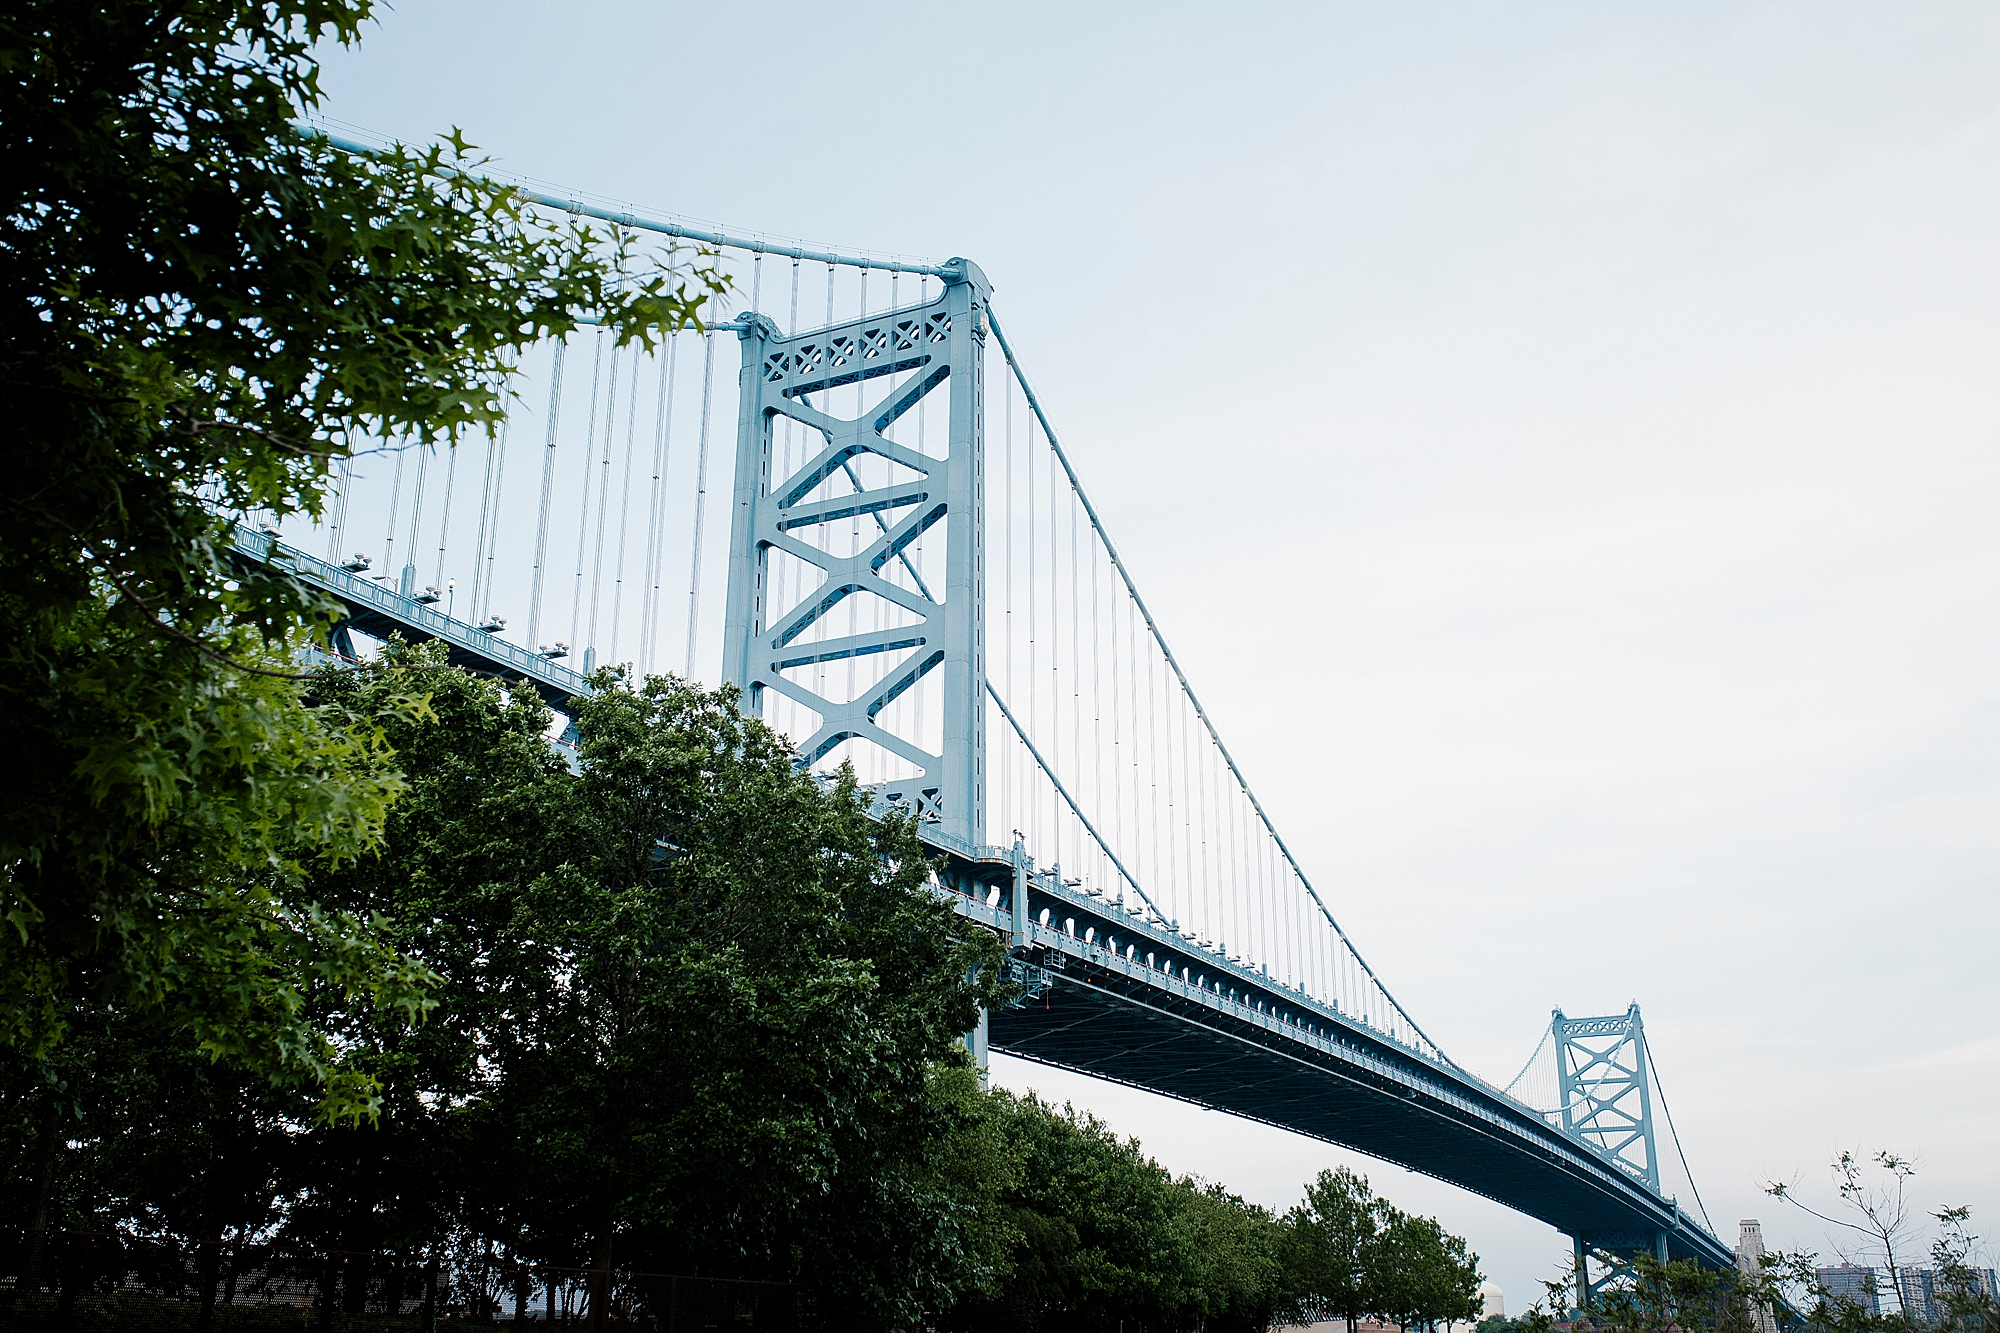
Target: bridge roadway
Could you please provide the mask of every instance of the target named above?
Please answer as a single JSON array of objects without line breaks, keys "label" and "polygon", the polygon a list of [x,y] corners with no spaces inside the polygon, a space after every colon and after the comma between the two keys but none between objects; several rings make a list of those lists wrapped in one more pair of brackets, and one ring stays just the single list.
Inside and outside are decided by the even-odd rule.
[{"label": "bridge roadway", "polygon": [[[925,839],[946,854],[939,881],[961,916],[1007,938],[1023,999],[988,1016],[989,1048],[1285,1128],[1444,1180],[1548,1223],[1587,1246],[1621,1256],[1644,1250],[1724,1268],[1734,1264],[1732,1250],[1605,1152],[1455,1065],[1419,1052],[1390,1034],[1193,943],[1163,924],[1067,885],[1006,848],[965,846],[927,829]],[[587,688],[583,675],[358,574],[288,546],[267,532],[239,526],[235,545],[244,558],[275,561],[344,604],[350,627],[378,638],[394,631],[413,641],[442,640],[454,664],[534,689],[558,711]]]},{"label": "bridge roadway", "polygon": [[1264,1122],[1392,1162],[1496,1200],[1603,1251],[1624,1256],[1643,1250],[1728,1268],[1734,1253],[1702,1225],[1583,1137],[1565,1131],[1478,1077],[1413,1049],[1389,1034],[1188,941],[1166,926],[1068,886],[1051,873],[1021,877],[1025,911],[1014,911],[1015,869],[1004,849],[947,848],[948,868],[942,877],[961,914],[1010,938],[1032,994],[989,1016],[989,1048]]}]

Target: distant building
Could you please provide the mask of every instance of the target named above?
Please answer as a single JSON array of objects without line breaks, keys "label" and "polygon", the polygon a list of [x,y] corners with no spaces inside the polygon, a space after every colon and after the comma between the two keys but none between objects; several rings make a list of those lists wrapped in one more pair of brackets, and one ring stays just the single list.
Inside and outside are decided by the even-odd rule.
[{"label": "distant building", "polygon": [[1851,1302],[1869,1317],[1879,1317],[1880,1309],[1875,1269],[1844,1262],[1838,1266],[1815,1269],[1816,1280],[1827,1292],[1830,1300],[1838,1302]]},{"label": "distant building", "polygon": [[1495,1282],[1488,1281],[1482,1284],[1480,1291],[1483,1307],[1481,1318],[1505,1318],[1503,1289]]},{"label": "distant building", "polygon": [[[1757,1277],[1761,1271],[1759,1260],[1766,1252],[1761,1235],[1761,1225],[1757,1218],[1739,1220],[1739,1240],[1735,1251],[1737,1266],[1745,1276]],[[1772,1312],[1766,1304],[1754,1303],[1749,1309],[1755,1333],[1776,1333],[1776,1323]]]},{"label": "distant building", "polygon": [[[1942,1274],[1934,1269],[1909,1269],[1902,1272],[1902,1290],[1898,1293],[1906,1312],[1928,1322],[1942,1322],[1947,1314],[1945,1299],[1951,1292]],[[1967,1278],[1965,1294],[2000,1301],[2000,1277],[1993,1269],[1969,1268],[1964,1270]]]},{"label": "distant building", "polygon": [[1941,1295],[1934,1270],[1924,1268],[1902,1268],[1898,1274],[1898,1296],[1903,1314],[1925,1324],[1937,1323],[1940,1312],[1937,1296]]}]

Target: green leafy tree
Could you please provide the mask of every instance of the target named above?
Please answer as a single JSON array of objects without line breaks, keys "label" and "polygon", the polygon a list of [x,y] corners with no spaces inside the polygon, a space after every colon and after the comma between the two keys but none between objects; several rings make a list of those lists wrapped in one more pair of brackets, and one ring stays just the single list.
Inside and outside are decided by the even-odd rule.
[{"label": "green leafy tree", "polygon": [[[357,40],[371,0],[20,1],[0,17],[0,167],[0,403],[9,425],[9,482],[0,499],[0,805],[0,1044],[47,1057],[88,1005],[159,1010],[191,1046],[273,1079],[316,1087],[328,1119],[371,1115],[375,1086],[350,1072],[311,1015],[343,1010],[420,1014],[425,977],[392,949],[371,917],[318,911],[303,882],[372,848],[399,784],[378,735],[385,713],[350,715],[307,704],[287,676],[293,648],[331,609],[281,567],[235,561],[228,536],[234,517],[317,513],[331,467],[371,441],[446,442],[491,426],[505,410],[509,359],[529,342],[565,333],[588,311],[628,340],[689,322],[720,284],[713,274],[638,260],[626,239],[536,217],[509,190],[480,182],[465,143],[351,156],[294,127],[319,102],[315,44]],[[419,710],[420,694],[381,701],[389,715]]]},{"label": "green leafy tree", "polygon": [[1367,1302],[1381,1318],[1405,1328],[1431,1328],[1440,1323],[1476,1319],[1482,1307],[1478,1291],[1483,1277],[1463,1238],[1447,1233],[1435,1219],[1415,1216],[1391,1209],[1376,1239],[1368,1269],[1372,1278],[1372,1296]]},{"label": "green leafy tree", "polygon": [[[575,771],[541,739],[549,718],[538,702],[444,666],[440,648],[397,650],[387,667],[328,673],[318,688],[358,709],[417,678],[428,683],[431,713],[391,732],[410,786],[391,815],[381,856],[328,875],[313,891],[328,902],[379,907],[396,922],[395,945],[437,973],[435,1020],[416,1031],[351,1030],[385,1092],[379,1130],[316,1129],[288,1230],[304,1244],[360,1250],[430,1243],[459,1224],[533,1263],[799,1280],[886,1320],[947,1304],[992,1261],[952,1151],[981,1141],[964,1123],[960,1037],[998,996],[998,940],[963,929],[930,884],[930,862],[909,820],[874,820],[849,775],[827,788],[795,770],[795,755],[771,730],[737,711],[733,695],[656,677],[633,689],[606,671],[578,707]],[[601,1281],[591,1304],[595,1319],[610,1307]]]},{"label": "green leafy tree", "polygon": [[1283,1261],[1284,1233],[1281,1224],[1268,1210],[1247,1202],[1215,1183],[1185,1177],[1174,1183],[1180,1249],[1188,1256],[1186,1311],[1205,1333],[1260,1333],[1293,1313],[1294,1302]]},{"label": "green leafy tree", "polygon": [[1752,1333],[1755,1326],[1745,1300],[1737,1289],[1737,1270],[1717,1271],[1688,1258],[1663,1263],[1650,1253],[1635,1255],[1629,1273],[1600,1293],[1590,1313],[1594,1321],[1615,1333]]},{"label": "green leafy tree", "polygon": [[1307,1186],[1304,1201],[1287,1213],[1288,1261],[1296,1288],[1311,1319],[1342,1318],[1352,1331],[1358,1321],[1376,1313],[1381,1303],[1374,1298],[1381,1279],[1381,1235],[1391,1218],[1388,1203],[1374,1194],[1367,1179],[1344,1167],[1323,1171]]},{"label": "green leafy tree", "polygon": [[1130,1138],[1121,1139],[1093,1116],[1050,1106],[1035,1097],[995,1092],[983,1098],[983,1114],[998,1130],[1002,1157],[1013,1164],[997,1197],[985,1203],[1008,1250],[996,1277],[940,1315],[940,1326],[974,1333],[1046,1329],[1113,1330],[1117,1327],[1259,1333],[1293,1310],[1280,1225],[1270,1214],[1211,1183],[1169,1175]]},{"label": "green leafy tree", "polygon": [[2000,1297],[1980,1282],[1970,1263],[1978,1237],[1969,1234],[1970,1208],[1962,1205],[1946,1207],[1933,1214],[1940,1231],[1932,1246],[1932,1256],[1942,1309],[1941,1325],[1952,1333],[2000,1333]]}]

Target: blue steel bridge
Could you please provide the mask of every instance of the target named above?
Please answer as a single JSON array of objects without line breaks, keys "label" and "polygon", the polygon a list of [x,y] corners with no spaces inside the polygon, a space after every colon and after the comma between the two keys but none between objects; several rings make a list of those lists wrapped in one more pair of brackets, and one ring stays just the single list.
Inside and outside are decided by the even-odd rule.
[{"label": "blue steel bridge", "polygon": [[[908,810],[942,860],[936,883],[965,921],[1003,936],[1020,996],[968,1039],[983,1065],[989,1048],[1281,1127],[1443,1179],[1555,1226],[1600,1278],[1641,1252],[1727,1267],[1734,1257],[1703,1218],[1684,1161],[1662,1157],[1658,1088],[1639,1011],[1550,1020],[1527,1067],[1504,1088],[1475,1075],[1444,1053],[1375,974],[1273,824],[1184,673],[1001,326],[988,280],[975,264],[813,249],[524,190],[528,200],[675,246],[701,245],[736,279],[735,305],[707,327],[665,336],[656,349],[620,348],[589,329],[520,362],[510,419],[494,436],[439,453],[390,441],[344,468],[319,528],[238,527],[242,558],[281,560],[348,608],[339,646],[354,653],[354,635],[443,641],[454,662],[537,692],[561,713],[599,663],[734,682],[815,773],[851,762],[881,808]],[[1686,1209],[1662,1177],[1688,1184]]]}]

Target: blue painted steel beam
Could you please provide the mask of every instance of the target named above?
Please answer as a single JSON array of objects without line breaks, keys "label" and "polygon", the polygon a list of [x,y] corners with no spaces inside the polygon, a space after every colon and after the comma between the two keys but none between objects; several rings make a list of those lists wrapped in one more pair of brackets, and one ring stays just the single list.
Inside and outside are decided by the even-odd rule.
[{"label": "blue painted steel beam", "polygon": [[570,713],[572,699],[592,692],[584,676],[552,660],[450,616],[421,601],[279,541],[274,533],[240,524],[234,530],[234,546],[239,558],[272,563],[288,569],[304,583],[333,595],[349,613],[345,626],[379,639],[396,633],[409,642],[442,641],[452,664],[514,684],[525,683],[557,712]]}]

